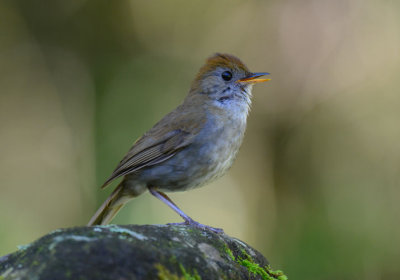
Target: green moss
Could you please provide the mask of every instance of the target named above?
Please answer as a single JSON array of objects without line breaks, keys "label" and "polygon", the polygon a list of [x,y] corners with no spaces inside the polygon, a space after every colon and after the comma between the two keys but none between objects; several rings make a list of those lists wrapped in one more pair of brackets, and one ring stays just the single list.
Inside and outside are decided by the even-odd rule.
[{"label": "green moss", "polygon": [[178,276],[177,275],[172,273],[164,266],[160,264],[156,264],[155,267],[157,269],[158,273],[158,279],[163,280],[183,280],[183,278]]},{"label": "green moss", "polygon": [[269,267],[271,266],[262,267],[258,264],[253,261],[252,257],[248,254],[244,248],[241,248],[241,252],[244,257],[244,258],[241,257],[235,258],[231,250],[227,247],[225,251],[231,258],[239,264],[245,267],[246,267],[249,272],[262,277],[262,279],[267,280],[288,280],[287,276],[280,270],[276,270],[274,271]]},{"label": "green moss", "polygon": [[182,276],[178,276],[178,275],[173,273],[166,268],[166,267],[161,264],[156,264],[155,267],[156,268],[158,272],[158,276],[160,280],[201,280],[201,278],[199,274],[198,274],[196,270],[194,270],[194,275],[192,275],[186,271],[182,264],[179,264],[180,269],[183,275]]},{"label": "green moss", "polygon": [[265,280],[277,280],[275,279],[282,280],[287,280],[288,278],[284,275],[282,271],[278,270],[274,271],[269,268],[271,267],[261,267],[256,263],[248,259],[240,259],[239,258],[238,263],[246,267],[248,271],[254,274],[259,275]]},{"label": "green moss", "polygon": [[268,265],[266,268],[265,266],[265,268],[269,274],[275,277],[276,279],[281,280],[288,280],[288,277],[282,272],[284,271],[278,270],[273,271]]},{"label": "green moss", "polygon": [[235,258],[232,251],[229,249],[230,248],[226,246],[225,250],[225,254],[226,252],[228,256],[234,261],[235,261]]},{"label": "green moss", "polygon": [[182,264],[179,264],[180,269],[183,274],[185,280],[201,280],[201,277],[200,276],[194,268],[194,275],[191,275],[187,272],[186,271]]}]

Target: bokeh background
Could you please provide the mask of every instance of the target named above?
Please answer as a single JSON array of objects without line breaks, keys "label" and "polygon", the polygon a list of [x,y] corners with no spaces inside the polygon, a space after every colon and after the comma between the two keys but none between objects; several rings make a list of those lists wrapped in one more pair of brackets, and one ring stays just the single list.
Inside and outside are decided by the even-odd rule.
[{"label": "bokeh background", "polygon": [[[0,8],[0,256],[16,250],[16,246],[30,242],[54,229],[85,224],[112,189],[99,189],[134,140],[183,100],[197,70],[208,56],[218,51],[236,54],[254,71],[270,71],[272,82],[255,86],[253,108],[249,118],[246,136],[240,154],[228,175],[206,187],[186,193],[175,193],[170,196],[189,214],[201,222],[223,228],[230,235],[242,239],[262,252],[276,268],[283,269],[291,279],[400,279],[400,141],[400,2],[383,0],[221,1],[107,1],[103,0],[47,1],[30,1],[2,0]],[[177,222],[180,218],[159,201],[146,194],[125,207],[113,222],[143,224]]]}]

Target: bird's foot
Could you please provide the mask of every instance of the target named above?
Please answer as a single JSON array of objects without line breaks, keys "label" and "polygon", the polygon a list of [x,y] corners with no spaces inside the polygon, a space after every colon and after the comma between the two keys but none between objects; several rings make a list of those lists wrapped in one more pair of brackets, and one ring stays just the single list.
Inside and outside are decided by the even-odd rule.
[{"label": "bird's foot", "polygon": [[184,222],[178,223],[168,223],[168,225],[185,225],[190,226],[201,229],[202,230],[209,230],[215,233],[220,234],[224,233],[223,229],[219,228],[215,228],[210,226],[204,225],[193,220],[185,220]]}]

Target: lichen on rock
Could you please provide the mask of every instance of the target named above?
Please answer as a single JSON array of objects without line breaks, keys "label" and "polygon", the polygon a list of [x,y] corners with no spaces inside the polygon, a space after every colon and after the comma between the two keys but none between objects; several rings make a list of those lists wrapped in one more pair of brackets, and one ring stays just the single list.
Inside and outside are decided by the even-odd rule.
[{"label": "lichen on rock", "polygon": [[0,258],[0,280],[27,279],[83,279],[141,279],[182,280],[219,279],[274,279],[285,280],[286,276],[280,271],[272,271],[266,259],[257,251],[241,241],[223,234],[216,234],[210,231],[205,231],[186,226],[168,225],[130,225],[124,226],[111,225],[107,226],[81,227],[58,230],[47,235],[11,254]]}]

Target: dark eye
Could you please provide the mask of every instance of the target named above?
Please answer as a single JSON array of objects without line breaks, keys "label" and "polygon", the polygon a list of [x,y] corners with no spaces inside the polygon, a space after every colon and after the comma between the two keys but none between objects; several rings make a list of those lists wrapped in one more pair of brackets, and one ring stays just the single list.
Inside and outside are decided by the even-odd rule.
[{"label": "dark eye", "polygon": [[230,81],[232,78],[232,73],[229,71],[224,71],[221,75],[222,78],[226,81]]}]

